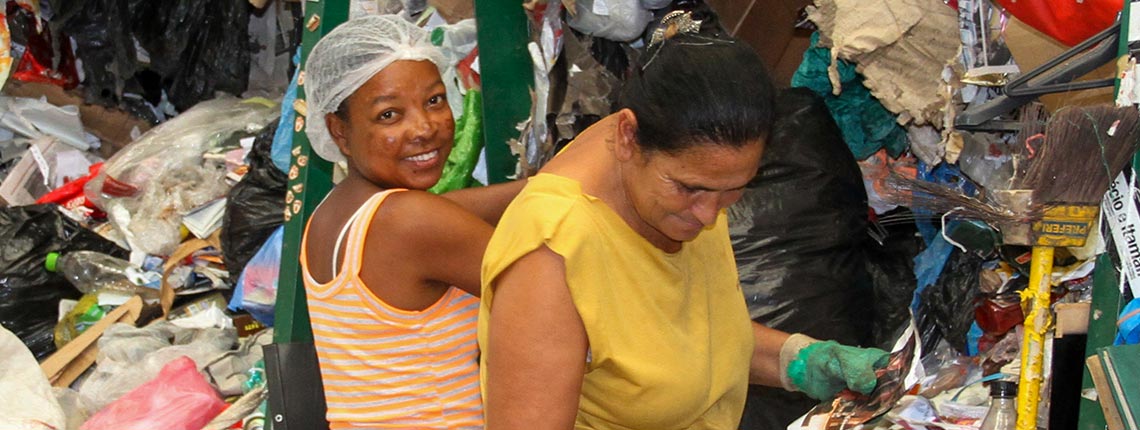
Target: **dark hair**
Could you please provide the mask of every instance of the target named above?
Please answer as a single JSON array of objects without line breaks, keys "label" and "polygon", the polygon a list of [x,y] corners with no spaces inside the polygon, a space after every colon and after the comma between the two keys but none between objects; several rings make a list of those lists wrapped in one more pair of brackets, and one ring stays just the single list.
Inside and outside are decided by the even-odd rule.
[{"label": "dark hair", "polygon": [[772,124],[774,87],[759,57],[746,42],[735,39],[718,39],[701,35],[679,34],[648,50],[643,57],[643,66],[633,73],[621,91],[617,107],[631,109],[636,116],[638,125],[637,137],[641,148],[653,151],[676,152],[701,143],[739,147],[752,140],[766,138]]}]

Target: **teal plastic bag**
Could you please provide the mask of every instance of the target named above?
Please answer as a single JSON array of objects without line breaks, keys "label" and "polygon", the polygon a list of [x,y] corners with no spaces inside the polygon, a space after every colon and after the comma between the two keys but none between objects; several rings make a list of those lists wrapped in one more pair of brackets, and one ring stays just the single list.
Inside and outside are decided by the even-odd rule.
[{"label": "teal plastic bag", "polygon": [[819,32],[812,34],[811,46],[804,54],[804,59],[792,78],[792,87],[801,87],[809,89],[823,98],[827,107],[841,130],[844,139],[857,160],[864,160],[885,146],[892,158],[900,155],[907,149],[908,143],[906,130],[896,123],[896,115],[887,110],[870,92],[862,83],[863,79],[856,71],[854,65],[839,59],[837,66],[841,84],[841,93],[837,96],[832,94],[832,86],[827,73],[827,69],[831,61],[829,50],[818,46],[819,42]]}]

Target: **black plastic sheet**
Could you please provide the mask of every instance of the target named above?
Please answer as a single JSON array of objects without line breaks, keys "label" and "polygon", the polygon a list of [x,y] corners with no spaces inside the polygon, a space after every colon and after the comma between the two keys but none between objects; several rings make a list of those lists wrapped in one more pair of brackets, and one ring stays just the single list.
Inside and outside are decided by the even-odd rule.
[{"label": "black plastic sheet", "polygon": [[[134,0],[52,0],[52,9],[58,12],[52,26],[61,28],[77,42],[76,51],[84,65],[86,98],[88,102],[111,106],[119,105],[125,88],[130,87],[139,71],[152,70],[160,75],[169,100],[181,112],[202,101],[213,98],[218,91],[239,95],[247,88],[252,46],[248,34],[250,6],[246,0],[182,0],[160,1]],[[150,63],[140,63],[135,41],[147,54]]]},{"label": "black plastic sheet", "polygon": [[926,287],[920,294],[920,302],[916,317],[923,343],[922,348],[925,352],[933,349],[940,339],[944,339],[961,354],[967,352],[967,334],[974,321],[976,302],[979,296],[979,278],[983,259],[971,253],[965,253],[955,250],[951,254],[935,284]]},{"label": "black plastic sheet", "polygon": [[[888,349],[900,333],[898,330],[910,322],[910,307],[917,284],[917,280],[914,271],[914,259],[924,247],[914,222],[904,222],[884,226],[885,236],[881,243],[871,242],[867,247],[867,269],[871,277],[873,286],[873,301],[872,345]],[[907,209],[899,209],[883,215],[884,217],[912,219]]]},{"label": "black plastic sheet", "polygon": [[73,251],[86,250],[101,252],[121,258],[127,258],[127,251],[61,214],[55,204],[0,208],[0,324],[20,337],[38,359],[45,357],[54,351],[53,330],[58,318],[58,303],[61,298],[79,298],[80,292],[62,277],[45,269],[44,262],[48,253],[55,252],[62,254]]},{"label": "black plastic sheet", "polygon": [[60,29],[74,40],[76,54],[82,61],[84,76],[83,86],[86,102],[106,106],[118,106],[125,81],[133,76],[139,68],[137,61],[137,54],[131,32],[131,18],[128,0],[53,0],[50,5],[57,15],[52,22],[52,26]]},{"label": "black plastic sheet", "polygon": [[227,195],[227,201],[220,238],[223,250],[223,257],[232,279],[237,279],[248,262],[272,233],[275,228],[284,222],[285,195],[287,184],[287,176],[273,165],[270,154],[277,123],[276,121],[263,129],[257,137],[249,155],[249,170],[239,183],[233,186]]},{"label": "black plastic sheet", "polygon": [[[776,124],[769,139],[760,171],[745,191],[743,198],[729,209],[730,230],[742,287],[753,319],[780,330],[803,333],[822,339],[831,339],[847,344],[863,344],[869,339],[871,315],[871,285],[866,269],[867,201],[860,171],[824,104],[818,97],[802,88],[782,91],[776,102]],[[799,393],[781,393],[777,390],[753,387],[750,392],[741,429],[780,429],[818,403]]]}]

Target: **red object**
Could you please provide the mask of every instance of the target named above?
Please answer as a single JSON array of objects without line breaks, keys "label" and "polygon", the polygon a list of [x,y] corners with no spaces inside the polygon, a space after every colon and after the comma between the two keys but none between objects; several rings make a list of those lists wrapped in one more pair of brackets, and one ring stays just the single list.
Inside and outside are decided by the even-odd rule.
[{"label": "red object", "polygon": [[195,362],[188,357],[182,356],[166,365],[155,378],[134,389],[98,412],[81,426],[80,430],[199,430],[222,411],[226,406],[216,392],[198,371]]},{"label": "red object", "polygon": [[1079,43],[1112,25],[1124,3],[1120,0],[996,0],[1006,11],[1027,24],[1066,45],[1073,46]]},{"label": "red object", "polygon": [[985,299],[979,304],[975,310],[975,318],[978,325],[987,335],[1000,336],[1016,326],[1024,322],[1024,315],[1019,301],[1015,300],[1005,300]]},{"label": "red object", "polygon": [[54,203],[62,205],[78,196],[83,196],[85,185],[98,174],[104,163],[100,162],[90,166],[88,175],[71,181],[39,198],[35,203],[39,204]]},{"label": "red object", "polygon": [[108,196],[117,197],[132,197],[138,194],[141,191],[135,186],[117,179],[108,174],[104,180],[101,190],[102,193]]},{"label": "red object", "polygon": [[472,67],[475,61],[478,57],[478,47],[476,46],[471,52],[458,63],[456,67],[463,83],[467,89],[476,88],[481,88],[481,79],[479,73],[475,72]]},{"label": "red object", "polygon": [[[28,20],[30,29],[26,46],[22,56],[12,73],[13,78],[21,81],[47,83],[59,86],[69,90],[78,86],[79,82],[76,62],[70,40],[65,34],[59,38],[58,48],[60,52],[58,65],[53,64],[56,46],[53,42],[52,36],[46,20],[40,20],[40,27],[35,24],[36,17],[33,12],[27,10],[23,5],[19,5],[15,2],[9,2],[7,8],[8,16],[18,20]],[[41,28],[42,32],[36,32],[35,28]]]}]

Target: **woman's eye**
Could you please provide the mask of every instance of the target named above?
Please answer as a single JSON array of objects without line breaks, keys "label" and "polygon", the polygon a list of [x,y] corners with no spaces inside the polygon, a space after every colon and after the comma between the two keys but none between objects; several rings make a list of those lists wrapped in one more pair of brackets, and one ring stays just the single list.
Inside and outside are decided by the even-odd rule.
[{"label": "woman's eye", "polygon": [[429,104],[432,105],[436,105],[442,103],[444,100],[444,96],[438,95],[434,96],[432,96],[429,100]]},{"label": "woman's eye", "polygon": [[388,110],[390,111],[385,111],[381,113],[378,117],[379,119],[384,120],[389,120],[394,119],[396,115],[395,111]]}]

